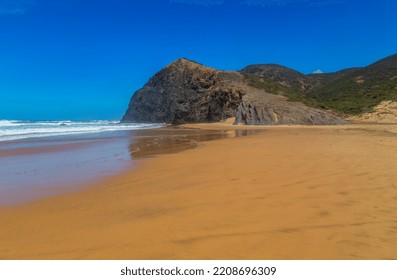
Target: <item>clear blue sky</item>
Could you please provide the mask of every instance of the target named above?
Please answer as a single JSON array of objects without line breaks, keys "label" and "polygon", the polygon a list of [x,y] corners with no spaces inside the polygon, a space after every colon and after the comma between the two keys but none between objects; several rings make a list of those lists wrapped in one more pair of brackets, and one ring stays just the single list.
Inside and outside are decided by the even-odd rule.
[{"label": "clear blue sky", "polygon": [[0,119],[120,119],[125,111],[132,93],[139,88],[157,71],[179,57],[185,57],[219,69],[240,69],[249,64],[258,63],[276,63],[288,66],[304,73],[310,73],[318,69],[329,72],[355,66],[364,66],[379,59],[397,52],[397,1],[391,0],[366,1],[360,0],[140,0],[0,0]]}]

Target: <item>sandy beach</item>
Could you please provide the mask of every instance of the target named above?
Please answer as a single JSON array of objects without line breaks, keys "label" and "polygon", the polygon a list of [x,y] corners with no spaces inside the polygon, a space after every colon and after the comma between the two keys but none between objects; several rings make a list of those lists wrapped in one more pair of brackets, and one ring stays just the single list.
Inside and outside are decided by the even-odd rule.
[{"label": "sandy beach", "polygon": [[244,137],[232,137],[203,143],[198,148],[141,159],[138,167],[118,175],[108,177],[101,182],[91,184],[83,190],[47,198],[22,205],[0,208],[0,259],[397,259],[397,125],[356,125],[313,127],[251,127],[256,133],[248,133],[247,127],[232,127],[227,124],[215,125],[192,125],[188,127],[211,129],[224,129],[235,135],[250,134]]}]

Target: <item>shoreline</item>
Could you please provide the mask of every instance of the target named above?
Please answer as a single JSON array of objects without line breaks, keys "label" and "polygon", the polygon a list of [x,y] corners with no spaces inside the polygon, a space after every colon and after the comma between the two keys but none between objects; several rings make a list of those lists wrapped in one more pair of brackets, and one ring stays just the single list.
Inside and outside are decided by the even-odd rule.
[{"label": "shoreline", "polygon": [[[397,193],[397,176],[393,172],[397,163],[397,140],[394,126],[390,124],[391,134],[387,132],[386,126],[350,125],[349,126],[315,127],[311,126],[251,128],[265,132],[241,138],[227,138],[206,143],[198,148],[141,160],[139,168],[109,177],[80,191],[61,195],[22,205],[0,209],[0,249],[0,259],[397,259],[397,227],[395,216]],[[202,125],[187,125],[194,128],[210,129]],[[219,129],[220,125],[209,125],[214,129]]]},{"label": "shoreline", "polygon": [[185,150],[196,148],[200,143],[234,136],[222,130],[209,130],[193,128],[167,127],[130,131],[127,135],[124,131],[119,135],[90,138],[85,137],[29,139],[15,142],[0,143],[0,163],[3,167],[0,171],[0,207],[5,207],[9,205],[17,205],[64,193],[78,191],[88,185],[98,183],[109,176],[116,175],[135,168],[140,159],[153,157],[164,154],[175,153]]}]

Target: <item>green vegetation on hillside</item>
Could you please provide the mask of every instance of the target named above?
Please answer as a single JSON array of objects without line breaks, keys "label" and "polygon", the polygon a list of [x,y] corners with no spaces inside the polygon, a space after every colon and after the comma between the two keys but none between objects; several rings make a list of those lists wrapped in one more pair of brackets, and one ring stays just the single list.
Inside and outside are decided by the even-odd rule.
[{"label": "green vegetation on hillside", "polygon": [[364,78],[361,80],[357,78],[355,79],[349,76],[324,86],[309,93],[307,96],[313,98],[325,107],[341,113],[355,115],[371,111],[372,109],[382,101],[387,100],[397,101],[397,80],[383,79],[378,79],[374,77]]},{"label": "green vegetation on hillside", "polygon": [[301,102],[311,107],[325,108],[314,99],[308,96],[302,94],[295,90],[291,88],[269,80],[257,76],[253,74],[249,74],[243,73],[247,81],[249,86],[256,88],[265,90],[266,92],[271,94],[282,95],[287,97],[288,101],[295,102]]},{"label": "green vegetation on hillside", "polygon": [[[377,105],[382,101],[390,100],[397,101],[397,55],[393,55],[364,68],[349,69],[335,73],[317,75],[285,75],[281,72],[282,68],[278,67],[274,72],[269,71],[270,65],[266,66],[266,77],[264,77],[259,66],[257,73],[243,73],[247,80],[249,86],[265,90],[269,93],[285,95],[289,101],[301,102],[311,107],[315,107],[323,109],[329,109],[339,113],[355,115],[371,111]],[[298,84],[311,85],[303,90],[293,86]]]}]

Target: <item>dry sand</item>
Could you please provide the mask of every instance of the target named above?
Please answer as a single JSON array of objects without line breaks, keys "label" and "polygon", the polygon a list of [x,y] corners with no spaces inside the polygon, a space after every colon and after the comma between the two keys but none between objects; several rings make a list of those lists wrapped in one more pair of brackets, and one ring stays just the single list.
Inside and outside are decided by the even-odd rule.
[{"label": "dry sand", "polygon": [[142,160],[139,168],[111,178],[84,191],[50,198],[26,205],[0,210],[0,259],[397,259],[397,145],[396,126],[357,126],[330,127],[282,127],[266,128],[257,135],[213,141],[193,150]]}]

